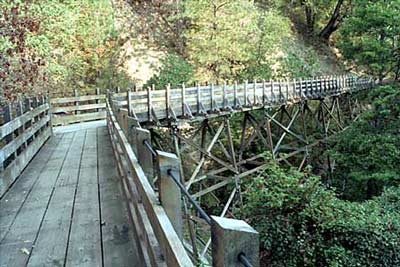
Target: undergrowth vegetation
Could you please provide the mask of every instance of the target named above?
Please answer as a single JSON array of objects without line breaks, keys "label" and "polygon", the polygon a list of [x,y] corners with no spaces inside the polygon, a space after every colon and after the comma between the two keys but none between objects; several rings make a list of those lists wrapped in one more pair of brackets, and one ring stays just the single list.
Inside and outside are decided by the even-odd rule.
[{"label": "undergrowth vegetation", "polygon": [[399,90],[398,86],[384,86],[372,91],[369,96],[372,102],[370,109],[360,117],[358,121],[333,138],[329,154],[337,161],[332,184],[323,183],[320,177],[312,174],[308,171],[300,172],[280,166],[271,160],[269,165],[244,184],[243,197],[244,206],[236,212],[260,232],[262,256],[262,263],[268,266],[400,266],[400,170],[398,165],[399,159],[400,135]]}]

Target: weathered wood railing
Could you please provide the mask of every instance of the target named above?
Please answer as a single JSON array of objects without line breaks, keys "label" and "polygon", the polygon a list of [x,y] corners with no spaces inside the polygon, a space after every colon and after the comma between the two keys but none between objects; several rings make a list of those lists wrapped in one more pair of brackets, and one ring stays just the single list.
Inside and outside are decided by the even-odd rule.
[{"label": "weathered wood railing", "polygon": [[54,126],[75,123],[97,120],[106,119],[106,110],[105,95],[100,93],[100,92],[97,88],[96,94],[92,95],[86,95],[78,96],[77,91],[74,91],[74,96],[71,97],[53,98],[50,101],[51,104],[52,122]]},{"label": "weathered wood railing", "polygon": [[123,107],[132,111],[140,122],[156,122],[164,119],[191,118],[196,115],[217,114],[225,111],[228,112],[241,111],[266,106],[298,101],[302,99],[312,99],[362,90],[370,87],[375,83],[372,79],[364,77],[362,78],[354,76],[337,76],[331,77],[296,80],[274,81],[255,81],[252,83],[245,82],[242,84],[235,83],[218,85],[211,83],[207,85],[198,85],[188,88],[183,85],[178,89],[172,89],[168,86],[162,90],[153,90],[149,88],[145,91],[122,93],[116,94],[112,104],[119,107]]},{"label": "weathered wood railing", "polygon": [[2,196],[24,169],[46,141],[51,135],[51,128],[48,99],[46,97],[27,98],[23,101],[19,101],[2,107],[3,115],[3,120],[4,124],[0,126],[0,137],[1,141],[0,160],[0,197]]},{"label": "weathered wood railing", "polygon": [[171,223],[164,209],[160,204],[157,196],[142,169],[132,148],[129,143],[125,134],[118,122],[111,108],[107,108],[107,122],[109,131],[113,146],[115,157],[117,161],[119,172],[122,178],[122,189],[128,201],[128,208],[138,240],[138,246],[144,263],[148,266],[193,266],[193,265]]},{"label": "weathered wood railing", "polygon": [[[184,238],[184,223],[182,195],[180,187],[174,181],[171,174],[180,178],[180,159],[174,154],[161,151],[154,151],[148,147],[150,139],[150,132],[140,127],[139,121],[126,109],[110,104],[107,109],[108,125],[120,174],[123,182],[123,190],[128,200],[128,208],[139,239],[138,247],[142,248],[142,254],[147,266],[193,266],[198,263],[199,255],[194,255],[192,248]],[[253,266],[259,266],[258,251],[258,233],[244,221],[219,217],[220,216],[211,216],[209,220],[212,239],[212,265],[217,267],[242,266],[241,259],[250,261]],[[113,103],[114,96],[110,93],[108,102]],[[207,261],[206,257],[202,259],[203,261]]]}]

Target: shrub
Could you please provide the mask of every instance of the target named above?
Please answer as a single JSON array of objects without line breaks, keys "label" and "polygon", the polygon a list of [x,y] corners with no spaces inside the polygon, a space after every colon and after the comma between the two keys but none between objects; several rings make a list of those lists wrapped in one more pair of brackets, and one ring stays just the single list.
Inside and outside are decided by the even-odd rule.
[{"label": "shrub", "polygon": [[355,203],[339,199],[335,196],[334,192],[325,188],[321,183],[319,177],[281,168],[272,162],[257,177],[247,184],[243,196],[245,205],[239,211],[240,216],[245,219],[260,232],[261,248],[265,257],[261,260],[271,266],[400,266],[400,214],[398,209],[400,202],[399,189],[388,189],[381,197],[362,203]]},{"label": "shrub", "polygon": [[153,85],[158,89],[164,89],[169,84],[174,87],[178,87],[183,83],[191,81],[193,77],[193,68],[186,60],[179,56],[174,54],[170,54],[162,60],[161,65],[159,69],[159,73],[150,78],[144,86],[146,87]]}]

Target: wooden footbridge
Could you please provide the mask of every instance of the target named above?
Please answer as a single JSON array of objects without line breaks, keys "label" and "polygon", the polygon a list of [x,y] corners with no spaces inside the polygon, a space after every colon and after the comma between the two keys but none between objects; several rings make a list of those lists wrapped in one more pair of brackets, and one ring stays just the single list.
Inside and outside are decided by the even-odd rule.
[{"label": "wooden footbridge", "polygon": [[[258,266],[258,233],[243,220],[236,219],[234,207],[242,204],[241,181],[250,177],[265,166],[265,151],[269,151],[274,159],[300,169],[307,164],[312,147],[322,145],[331,134],[344,129],[347,123],[356,118],[361,109],[356,92],[374,87],[374,82],[367,78],[345,76],[281,82],[266,81],[240,84],[210,84],[172,89],[119,92],[115,90],[88,96],[74,96],[50,99],[43,97],[30,98],[2,107],[3,123],[0,127],[1,146],[0,157],[0,266],[197,266]],[[334,163],[328,159],[329,168],[334,168]]]}]

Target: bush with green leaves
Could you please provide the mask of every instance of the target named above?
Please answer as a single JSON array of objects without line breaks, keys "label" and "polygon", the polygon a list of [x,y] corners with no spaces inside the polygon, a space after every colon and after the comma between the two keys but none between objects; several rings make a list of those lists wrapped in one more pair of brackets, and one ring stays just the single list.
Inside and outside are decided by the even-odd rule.
[{"label": "bush with green leaves", "polygon": [[333,173],[332,184],[341,195],[342,198],[353,200],[364,200],[380,194],[386,185],[400,185],[400,131],[400,92],[399,87],[393,86],[384,86],[371,91],[367,99],[372,103],[369,110],[361,115],[359,119],[345,130],[340,133],[331,140],[331,147],[328,152],[335,163],[335,168]]},{"label": "bush with green leaves", "polygon": [[154,85],[156,89],[165,89],[169,83],[172,87],[179,87],[184,83],[192,81],[193,77],[193,68],[186,60],[179,56],[175,54],[168,54],[161,62],[161,66],[158,71],[158,73],[148,80],[144,86],[146,87]]},{"label": "bush with green leaves", "polygon": [[381,196],[363,203],[351,202],[337,198],[333,191],[327,189],[321,182],[319,177],[279,167],[276,163],[272,162],[258,176],[246,183],[243,195],[244,206],[238,212],[241,218],[245,219],[260,233],[262,264],[269,266],[390,266],[400,266],[400,188],[388,188]]},{"label": "bush with green leaves", "polygon": [[344,56],[356,64],[365,68],[370,75],[374,75],[380,79],[387,77],[393,77],[400,78],[400,47],[399,43],[400,29],[400,0],[387,0],[383,1],[367,0],[358,0],[354,6],[352,15],[344,21],[343,25],[340,31],[341,34],[339,42],[340,47]]}]

